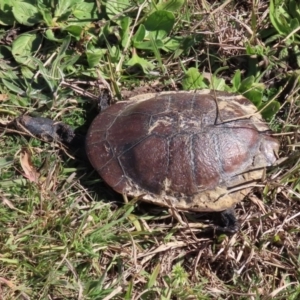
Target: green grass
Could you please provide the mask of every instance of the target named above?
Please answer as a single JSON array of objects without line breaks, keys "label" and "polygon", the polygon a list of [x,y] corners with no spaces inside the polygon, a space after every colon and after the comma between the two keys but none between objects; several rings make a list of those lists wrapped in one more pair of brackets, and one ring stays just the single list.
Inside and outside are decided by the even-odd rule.
[{"label": "green grass", "polygon": [[[300,226],[299,137],[300,100],[299,91],[300,58],[299,43],[300,7],[297,0],[207,1],[123,1],[44,0],[10,1],[0,0],[0,265],[0,299],[225,299],[298,299],[300,278],[299,239]],[[206,233],[203,229],[212,218],[195,214],[180,214],[189,226],[183,226],[165,210],[131,199],[125,204],[121,196],[108,189],[87,162],[80,149],[67,150],[56,142],[46,143],[12,129],[11,123],[15,117],[30,113],[66,122],[84,134],[96,114],[97,100],[109,88],[114,100],[128,99],[131,95],[154,91],[208,88],[244,94],[260,109],[281,141],[280,158],[284,161],[268,171],[267,178],[235,209],[242,229],[234,236]],[[21,149],[31,153],[34,168],[39,174],[38,182],[33,182],[26,178],[20,160]]]}]

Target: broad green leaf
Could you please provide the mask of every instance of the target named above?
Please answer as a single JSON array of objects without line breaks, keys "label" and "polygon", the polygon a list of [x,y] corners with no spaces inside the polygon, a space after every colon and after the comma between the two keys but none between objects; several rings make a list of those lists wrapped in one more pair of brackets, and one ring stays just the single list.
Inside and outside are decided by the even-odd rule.
[{"label": "broad green leaf", "polygon": [[[153,40],[151,41],[147,41],[138,43],[134,43],[135,48],[143,50],[149,50],[153,51]],[[154,40],[155,44],[155,47],[159,49],[162,49],[164,47],[164,43],[160,40]]]},{"label": "broad green leaf", "polygon": [[45,32],[45,36],[48,40],[57,42],[61,42],[64,40],[62,39],[58,39],[56,38],[52,29],[47,29]]},{"label": "broad green leaf", "polygon": [[8,166],[8,165],[12,165],[14,161],[14,158],[12,157],[2,157],[4,158],[0,158],[0,169],[1,169]]},{"label": "broad green leaf", "polygon": [[54,26],[55,24],[51,11],[51,10],[40,1],[39,0],[37,4],[38,8],[38,9],[43,18],[43,19],[47,26]]},{"label": "broad green leaf", "polygon": [[81,26],[73,25],[71,25],[64,28],[64,30],[68,32],[78,40],[80,40],[81,35],[82,31],[83,30]]},{"label": "broad green leaf", "polygon": [[257,107],[261,104],[262,98],[262,91],[260,90],[254,89],[253,87],[253,89],[247,92],[243,93],[244,96],[248,99]]},{"label": "broad green leaf", "polygon": [[14,68],[13,68],[5,63],[5,61],[2,61],[1,65],[1,69],[4,70],[5,70],[5,72],[1,72],[1,74],[0,78],[4,78],[10,80],[15,81],[19,79],[19,75],[15,72]]},{"label": "broad green leaf", "polygon": [[56,7],[54,15],[55,15],[55,17],[61,20],[66,20],[71,13],[74,7],[83,1],[84,0],[58,0],[58,3]]},{"label": "broad green leaf", "polygon": [[257,106],[258,108],[262,101],[262,99],[264,87],[263,85],[255,82],[255,80],[254,76],[249,76],[242,81],[238,90],[241,94],[242,94],[247,98],[253,102],[253,104]]},{"label": "broad green leaf", "polygon": [[116,63],[118,63],[120,58],[120,54],[121,55],[119,47],[115,46],[109,48],[109,53],[111,62]]},{"label": "broad green leaf", "polygon": [[182,81],[182,85],[184,90],[192,90],[202,88],[206,88],[207,86],[204,81],[204,78],[202,74],[200,74],[197,68],[189,68],[187,72],[186,72]]},{"label": "broad green leaf", "polygon": [[11,53],[11,48],[7,46],[0,45],[0,59],[7,58],[11,58],[12,54]]},{"label": "broad green leaf", "polygon": [[[62,70],[66,69],[71,70],[76,70],[76,68],[74,68],[74,64],[78,61],[81,56],[80,54],[71,53],[70,55],[66,55],[63,60],[63,61],[60,66]],[[105,50],[106,52],[106,49]]]},{"label": "broad green leaf", "polygon": [[160,0],[158,4],[156,5],[155,9],[159,10],[163,10],[175,12],[180,10],[180,9],[183,5],[185,2],[185,0],[170,0],[164,1],[166,0]]},{"label": "broad green leaf", "polygon": [[62,44],[61,44],[58,52],[56,57],[51,66],[51,76],[53,76],[55,78],[61,78],[62,74],[62,62],[66,55],[66,52],[68,48],[71,41],[71,37],[72,36],[68,35],[63,40]]},{"label": "broad green leaf", "polygon": [[0,8],[0,25],[8,26],[9,25],[13,25],[15,21],[14,15],[13,15],[12,11],[8,10],[6,11],[2,11]]},{"label": "broad green leaf", "polygon": [[5,79],[2,79],[2,81],[7,88],[12,91],[20,95],[25,95],[25,91],[24,91],[13,83],[12,82]]},{"label": "broad green leaf", "polygon": [[152,70],[154,69],[154,65],[148,61],[140,57],[136,54],[134,54],[131,59],[127,62],[127,66],[131,67],[135,67],[137,66],[141,68],[145,74],[147,74]]},{"label": "broad green leaf", "polygon": [[72,12],[74,16],[78,19],[82,21],[86,21],[86,20],[90,21],[94,19],[98,19],[99,16],[95,2],[94,1],[92,2],[83,2],[76,5]]},{"label": "broad green leaf", "polygon": [[28,80],[32,79],[34,77],[34,73],[26,66],[22,66],[21,68],[21,72],[23,77],[24,78]]},{"label": "broad green leaf", "polygon": [[[278,33],[276,34],[272,32],[270,35],[270,37],[265,40],[265,44],[267,45],[271,44],[275,41],[279,39],[281,39],[281,35]],[[274,30],[273,27],[272,30]],[[271,33],[271,30],[270,31]]]},{"label": "broad green leaf", "polygon": [[152,45],[152,50],[156,59],[158,62],[158,64],[163,74],[165,74],[166,70],[164,64],[163,66],[162,60],[159,49],[158,40],[154,40],[152,36],[150,34],[150,41]]},{"label": "broad green leaf", "polygon": [[295,18],[290,20],[290,24],[291,30],[297,30],[299,26],[299,21]]},{"label": "broad green leaf", "polygon": [[248,90],[249,91],[243,93],[243,94],[247,99],[251,100],[252,103],[257,107],[259,107],[261,104],[262,103],[263,91],[254,87],[252,89]]},{"label": "broad green leaf", "polygon": [[255,47],[250,44],[251,43],[246,43],[246,54],[250,55],[254,55],[257,54],[256,51]]},{"label": "broad green leaf", "polygon": [[3,0],[1,1],[0,2],[0,25],[6,25],[4,26],[13,25],[15,21],[15,19],[12,10],[11,1],[9,0]]},{"label": "broad green leaf", "polygon": [[239,90],[241,92],[245,92],[251,88],[254,83],[255,79],[254,76],[250,76],[246,78],[241,82],[241,84]]},{"label": "broad green leaf", "polygon": [[48,86],[52,93],[53,91],[54,93],[55,88],[57,88],[58,83],[53,77],[52,79],[52,74],[50,73],[48,69],[46,69],[46,68],[41,61],[35,58],[34,59],[35,63],[38,65],[39,71],[41,74],[44,80],[48,85]]},{"label": "broad green leaf", "polygon": [[259,109],[260,109],[265,106],[267,106],[262,110],[261,114],[262,113],[263,118],[267,120],[268,121],[270,121],[275,114],[279,111],[281,105],[280,104],[278,101],[275,100],[271,102],[273,103],[267,104],[269,103],[261,105],[260,105]]},{"label": "broad green leaf", "polygon": [[222,78],[216,77],[218,76],[213,75],[212,77],[212,81],[210,85],[212,89],[220,91],[226,91],[230,90],[230,87],[227,86],[224,79]]},{"label": "broad green leaf", "polygon": [[94,49],[92,50],[88,50],[86,51],[87,59],[88,63],[90,68],[92,68],[98,65],[100,61],[100,60],[104,55],[107,51],[106,49]]},{"label": "broad green leaf", "polygon": [[283,60],[288,58],[289,54],[289,52],[288,48],[283,48],[279,53],[279,58]]},{"label": "broad green leaf", "polygon": [[170,52],[175,51],[180,48],[182,40],[182,38],[180,37],[168,37],[162,41],[163,43],[163,47],[162,49],[167,52]]},{"label": "broad green leaf", "polygon": [[233,85],[234,89],[235,92],[239,90],[241,82],[241,74],[240,70],[237,70],[234,75],[234,76],[231,81],[232,85]]},{"label": "broad green leaf", "polygon": [[32,57],[38,49],[42,41],[41,35],[37,34],[23,33],[25,34],[22,34],[13,42],[12,47],[12,53],[15,60],[19,63],[26,65],[31,68],[35,68],[34,60],[32,60]]},{"label": "broad green leaf", "polygon": [[288,10],[291,15],[293,18],[297,18],[300,22],[300,4],[298,0],[290,0],[288,3]]},{"label": "broad green leaf", "polygon": [[143,41],[145,37],[146,33],[145,25],[141,24],[136,32],[133,37],[133,43],[136,44],[134,43],[139,43]]},{"label": "broad green leaf", "polygon": [[122,47],[125,47],[127,45],[129,37],[130,31],[131,18],[127,17],[125,17],[121,19],[120,24],[122,30],[121,31],[121,41]]},{"label": "broad green leaf", "polygon": [[288,34],[289,30],[290,29],[286,26],[286,22],[283,15],[280,12],[280,6],[278,5],[276,5],[275,0],[270,0],[270,4],[269,9],[270,10],[269,15],[270,19],[272,24],[279,33],[284,35]]},{"label": "broad green leaf", "polygon": [[106,3],[106,12],[109,18],[115,22],[119,24],[119,20],[115,17],[123,14],[125,10],[127,10],[130,6],[130,1],[128,0],[107,0]]},{"label": "broad green leaf", "polygon": [[164,39],[171,31],[173,27],[175,22],[175,18],[173,13],[168,11],[164,11],[162,10],[160,11],[156,11],[149,15],[145,22],[144,23],[146,30],[152,32],[152,35],[154,39]]},{"label": "broad green leaf", "polygon": [[20,1],[14,1],[12,2],[13,6],[12,10],[15,18],[19,23],[28,26],[32,26],[41,21],[42,21],[42,17],[37,8],[37,7],[29,3]]}]

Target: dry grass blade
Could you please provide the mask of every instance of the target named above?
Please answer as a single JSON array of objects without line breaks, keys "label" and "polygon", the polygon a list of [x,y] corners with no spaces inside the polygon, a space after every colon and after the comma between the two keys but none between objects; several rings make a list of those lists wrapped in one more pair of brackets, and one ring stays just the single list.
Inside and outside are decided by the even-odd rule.
[{"label": "dry grass blade", "polygon": [[30,150],[26,149],[23,148],[20,153],[20,163],[22,168],[24,172],[24,176],[30,181],[33,182],[38,183],[39,175],[39,174],[33,165],[31,158],[31,154]]}]

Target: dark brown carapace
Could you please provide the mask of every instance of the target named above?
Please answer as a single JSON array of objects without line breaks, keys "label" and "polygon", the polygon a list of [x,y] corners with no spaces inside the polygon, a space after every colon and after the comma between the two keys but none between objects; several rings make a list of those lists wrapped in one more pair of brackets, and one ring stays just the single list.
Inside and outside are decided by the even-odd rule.
[{"label": "dark brown carapace", "polygon": [[170,92],[140,95],[126,102],[120,102],[108,108],[96,117],[89,130],[86,142],[87,154],[93,166],[108,185],[118,192],[134,196],[142,196],[143,200],[166,206],[173,206],[179,209],[201,211],[221,211],[231,207],[242,199],[249,191],[250,184],[262,177],[263,168],[275,162],[279,145],[278,141],[267,134],[269,128],[262,120],[254,105],[244,97],[228,93],[204,90],[195,92]]}]

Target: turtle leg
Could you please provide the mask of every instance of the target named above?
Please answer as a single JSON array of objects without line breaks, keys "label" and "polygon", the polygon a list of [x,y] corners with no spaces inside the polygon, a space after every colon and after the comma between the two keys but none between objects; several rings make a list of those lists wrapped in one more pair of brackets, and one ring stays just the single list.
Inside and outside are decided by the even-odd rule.
[{"label": "turtle leg", "polygon": [[235,233],[238,231],[239,227],[239,225],[235,216],[234,208],[230,208],[226,210],[221,212],[221,216],[222,228],[225,232],[234,233]]},{"label": "turtle leg", "polygon": [[71,145],[75,145],[79,143],[83,144],[84,140],[79,135],[75,134],[74,130],[70,126],[63,123],[54,121],[50,119],[41,117],[32,117],[28,115],[24,115],[15,119],[13,123],[14,127],[17,129],[42,139],[46,141],[51,141],[55,140],[65,144]]}]

